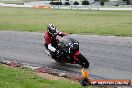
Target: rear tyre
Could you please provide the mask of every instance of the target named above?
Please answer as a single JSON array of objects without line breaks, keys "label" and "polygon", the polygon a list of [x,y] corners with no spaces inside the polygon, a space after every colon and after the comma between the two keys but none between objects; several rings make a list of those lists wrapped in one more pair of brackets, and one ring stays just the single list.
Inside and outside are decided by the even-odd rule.
[{"label": "rear tyre", "polygon": [[87,68],[89,67],[89,63],[87,59],[80,53],[79,53],[77,57],[78,57],[79,61],[79,63],[82,67]]}]

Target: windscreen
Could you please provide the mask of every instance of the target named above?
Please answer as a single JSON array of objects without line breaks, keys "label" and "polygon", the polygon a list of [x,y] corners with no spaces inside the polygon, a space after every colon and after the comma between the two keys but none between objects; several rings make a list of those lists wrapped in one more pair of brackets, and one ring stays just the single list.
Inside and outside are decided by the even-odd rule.
[{"label": "windscreen", "polygon": [[67,36],[62,36],[64,37],[57,37],[57,38],[59,41],[59,45],[61,48],[62,49],[66,52],[68,53],[72,53],[70,52],[79,48],[78,41],[75,40]]},{"label": "windscreen", "polygon": [[59,45],[61,48],[61,50],[62,48],[65,52],[70,53],[70,49],[69,49],[72,43],[71,39],[67,36],[62,36],[64,37],[57,37],[57,38],[59,41]]},{"label": "windscreen", "polygon": [[73,42],[71,40],[68,36],[64,36],[62,37],[58,37],[59,42],[62,42],[66,45]]}]

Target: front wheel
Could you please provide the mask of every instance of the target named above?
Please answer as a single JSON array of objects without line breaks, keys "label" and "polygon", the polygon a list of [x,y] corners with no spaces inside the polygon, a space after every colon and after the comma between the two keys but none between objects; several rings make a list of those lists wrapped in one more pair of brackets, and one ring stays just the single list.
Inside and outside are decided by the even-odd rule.
[{"label": "front wheel", "polygon": [[88,68],[89,67],[89,63],[87,59],[80,53],[79,53],[77,57],[78,57],[79,61],[77,62],[83,67]]}]

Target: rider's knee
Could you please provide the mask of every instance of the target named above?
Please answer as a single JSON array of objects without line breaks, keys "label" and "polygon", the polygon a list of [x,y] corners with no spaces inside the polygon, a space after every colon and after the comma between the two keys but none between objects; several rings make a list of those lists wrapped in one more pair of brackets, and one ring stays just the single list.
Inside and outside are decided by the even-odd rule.
[{"label": "rider's knee", "polygon": [[48,45],[44,43],[44,47],[48,50]]}]

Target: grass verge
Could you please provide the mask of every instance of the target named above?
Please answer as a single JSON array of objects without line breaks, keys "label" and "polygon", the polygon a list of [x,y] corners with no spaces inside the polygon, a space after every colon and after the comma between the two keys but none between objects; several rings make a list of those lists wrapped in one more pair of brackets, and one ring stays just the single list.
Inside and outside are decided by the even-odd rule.
[{"label": "grass verge", "polygon": [[47,25],[50,23],[52,23],[56,25],[59,30],[64,31],[70,33],[80,33],[90,34],[107,35],[126,36],[132,36],[132,11],[89,11],[71,10],[64,10],[46,9],[42,9],[28,8],[24,8],[0,7],[0,30],[9,30],[24,31],[28,31],[32,32],[34,31],[38,32],[42,32],[46,31]]},{"label": "grass verge", "polygon": [[24,0],[0,0],[0,3],[11,4],[13,4],[24,5]]},{"label": "grass verge", "polygon": [[[30,71],[26,69],[14,68],[2,65],[0,65],[0,88],[83,88],[83,87],[76,83],[70,82],[72,81],[62,80],[50,80],[43,78],[42,78],[35,74],[35,72]],[[90,86],[89,88],[91,88]]]}]

